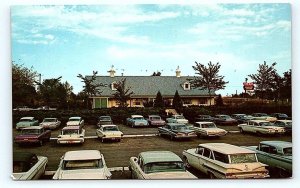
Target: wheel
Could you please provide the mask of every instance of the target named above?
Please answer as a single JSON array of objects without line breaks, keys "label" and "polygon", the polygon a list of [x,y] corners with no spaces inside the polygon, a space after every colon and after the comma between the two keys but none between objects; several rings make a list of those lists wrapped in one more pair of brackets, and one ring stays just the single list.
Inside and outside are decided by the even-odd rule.
[{"label": "wheel", "polygon": [[158,136],[161,136],[161,134],[162,133],[158,132]]},{"label": "wheel", "polygon": [[184,165],[186,169],[191,168],[191,167],[186,157],[183,158]]},{"label": "wheel", "polygon": [[286,178],[291,176],[285,169],[279,168],[278,169],[278,174],[279,178]]},{"label": "wheel", "polygon": [[174,136],[172,135],[170,135],[170,140],[174,140]]},{"label": "wheel", "polygon": [[216,177],[212,172],[208,172],[210,173],[208,174],[210,179],[216,179]]},{"label": "wheel", "polygon": [[242,128],[239,128],[240,133],[245,134],[245,133]]}]

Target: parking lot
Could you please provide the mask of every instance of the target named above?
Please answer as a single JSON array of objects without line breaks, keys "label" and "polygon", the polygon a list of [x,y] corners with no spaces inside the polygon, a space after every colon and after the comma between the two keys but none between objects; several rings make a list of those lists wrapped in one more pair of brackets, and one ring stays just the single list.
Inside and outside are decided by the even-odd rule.
[{"label": "parking lot", "polygon": [[[195,147],[201,143],[222,142],[242,146],[257,145],[260,141],[267,140],[273,140],[292,141],[292,136],[260,136],[248,134],[242,134],[238,132],[237,126],[218,126],[230,132],[225,137],[210,139],[200,138],[196,138],[188,140],[184,140],[172,141],[167,138],[163,138],[156,135],[157,131],[157,127],[133,128],[123,125],[119,125],[119,129],[124,133],[125,138],[120,142],[107,142],[103,143],[98,139],[96,137],[96,133],[97,125],[85,125],[84,128],[86,131],[86,138],[84,144],[72,145],[59,145],[56,143],[56,139],[62,127],[52,131],[51,141],[46,143],[42,146],[34,145],[23,146],[13,145],[13,151],[26,151],[31,152],[48,157],[48,163],[46,171],[50,172],[50,175],[43,178],[47,179],[51,179],[51,173],[56,170],[60,160],[60,157],[67,151],[76,150],[93,149],[100,150],[103,154],[108,168],[119,167],[128,167],[129,163],[129,157],[136,156],[141,152],[155,150],[168,150],[172,151],[182,157],[182,150]],[[119,169],[116,171],[112,171],[113,179],[127,179],[131,177],[129,171],[122,171]],[[190,171],[199,178],[206,178],[206,177],[194,170]],[[14,129],[13,132],[13,136],[17,135],[19,132]]]}]

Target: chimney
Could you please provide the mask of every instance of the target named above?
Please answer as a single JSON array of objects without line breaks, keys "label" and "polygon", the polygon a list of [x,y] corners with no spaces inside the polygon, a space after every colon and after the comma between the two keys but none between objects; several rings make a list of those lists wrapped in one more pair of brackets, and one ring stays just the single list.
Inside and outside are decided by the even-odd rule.
[{"label": "chimney", "polygon": [[116,71],[114,70],[114,66],[112,64],[111,70],[107,71],[108,72],[109,72],[110,77],[114,77],[116,75],[114,75]]},{"label": "chimney", "polygon": [[180,72],[181,74],[180,68],[179,70],[179,65],[176,70],[176,77],[181,77]]}]

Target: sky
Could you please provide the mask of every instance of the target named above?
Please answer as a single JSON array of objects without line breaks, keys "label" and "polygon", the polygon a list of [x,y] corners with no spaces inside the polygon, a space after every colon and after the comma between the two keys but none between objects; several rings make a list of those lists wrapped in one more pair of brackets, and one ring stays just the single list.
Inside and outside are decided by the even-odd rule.
[{"label": "sky", "polygon": [[15,63],[22,64],[27,67],[31,67],[42,75],[42,79],[56,78],[62,75],[62,81],[68,81],[73,87],[73,92],[77,93],[82,90],[83,85],[77,74],[91,75],[93,71],[98,71],[98,75],[107,76],[112,64],[115,68],[117,76],[123,74],[127,76],[138,75],[150,75],[156,71],[160,71],[163,76],[175,76],[175,71],[178,65],[182,76],[194,76],[195,72],[192,67],[196,62],[208,65],[209,61],[221,64],[220,75],[225,76],[224,80],[229,82],[224,90],[216,91],[224,96],[243,92],[242,84],[249,74],[256,74],[259,65],[266,61],[270,66],[273,62],[277,62],[276,69],[280,75],[292,68],[291,59],[291,10],[289,4],[184,4],[179,5],[173,4],[131,4],[127,5],[45,6],[34,6],[24,5],[11,7],[11,33],[12,59]]}]

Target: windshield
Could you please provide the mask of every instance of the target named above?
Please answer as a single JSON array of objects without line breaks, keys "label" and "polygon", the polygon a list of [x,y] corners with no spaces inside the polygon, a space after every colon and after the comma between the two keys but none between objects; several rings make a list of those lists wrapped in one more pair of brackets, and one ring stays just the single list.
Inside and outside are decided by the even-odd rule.
[{"label": "windshield", "polygon": [[216,128],[216,125],[213,123],[209,123],[205,124],[202,124],[202,128]]},{"label": "windshield", "polygon": [[69,121],[80,121],[80,119],[76,118],[70,118]]},{"label": "windshield", "polygon": [[33,120],[29,119],[20,119],[20,122],[31,122]]},{"label": "windshield", "polygon": [[79,130],[77,129],[64,129],[66,130],[62,130],[62,135],[68,135],[75,134],[79,134]]},{"label": "windshield", "polygon": [[257,162],[256,157],[256,155],[254,154],[232,154],[234,155],[230,155],[231,162],[232,164],[243,163],[250,163]]},{"label": "windshield", "polygon": [[273,126],[273,124],[269,122],[260,122],[259,125],[262,126]]},{"label": "windshield", "polygon": [[185,126],[187,125],[175,125],[171,126],[171,129],[174,130],[182,130],[189,129]]},{"label": "windshield", "polygon": [[22,132],[22,134],[38,135],[40,132],[40,130],[38,129],[23,129]]},{"label": "windshield", "polygon": [[184,162],[157,162],[155,163],[150,163],[145,165],[144,167],[144,171],[147,175],[149,173],[166,172],[180,172],[185,171],[185,169],[183,163]]},{"label": "windshield", "polygon": [[78,160],[68,161],[64,161],[63,164],[62,169],[65,170],[69,170],[86,169],[92,169],[103,168],[103,164],[101,159],[96,159],[94,160]]},{"label": "windshield", "polygon": [[55,119],[54,119],[50,118],[52,119],[48,118],[50,119],[47,118],[42,121],[44,122],[55,122],[57,120]]},{"label": "windshield", "polygon": [[292,147],[287,147],[289,148],[284,148],[283,151],[284,155],[291,156],[292,154]]},{"label": "windshield", "polygon": [[152,117],[149,119],[154,120],[161,120],[161,118],[157,116],[158,117]]},{"label": "windshield", "polygon": [[137,120],[144,120],[144,118],[142,117],[135,117],[132,119]]},{"label": "windshield", "polygon": [[176,119],[186,119],[182,116],[176,116]]},{"label": "windshield", "polygon": [[106,121],[110,121],[112,119],[109,117],[101,117],[98,119]]},{"label": "windshield", "polygon": [[281,117],[285,117],[283,118],[289,117],[285,114],[280,114],[277,116]]},{"label": "windshield", "polygon": [[103,127],[103,131],[119,131],[117,127],[115,126],[106,126],[108,127]]}]

